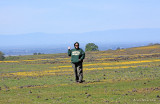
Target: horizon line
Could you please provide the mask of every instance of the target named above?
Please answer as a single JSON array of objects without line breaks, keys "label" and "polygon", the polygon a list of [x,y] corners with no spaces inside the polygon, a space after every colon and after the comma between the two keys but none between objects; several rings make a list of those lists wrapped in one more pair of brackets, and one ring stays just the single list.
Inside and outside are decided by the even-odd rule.
[{"label": "horizon line", "polygon": [[14,35],[12,36],[16,35],[20,35],[33,34],[39,34],[37,33],[42,34],[58,34],[56,35],[65,34],[82,34],[86,33],[97,32],[108,31],[112,31],[125,30],[134,30],[147,29],[160,29],[160,28],[124,28],[120,29],[113,29],[99,30],[91,31],[81,32],[77,33],[79,32],[76,33],[76,32],[71,33],[73,32],[59,33],[54,33],[40,32],[32,32],[24,33],[20,33],[6,34],[1,34],[0,32],[0,35]]}]

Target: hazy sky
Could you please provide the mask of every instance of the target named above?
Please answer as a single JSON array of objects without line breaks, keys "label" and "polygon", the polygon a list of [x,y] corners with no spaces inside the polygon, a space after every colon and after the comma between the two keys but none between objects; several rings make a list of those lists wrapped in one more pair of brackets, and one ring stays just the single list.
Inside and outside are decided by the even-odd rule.
[{"label": "hazy sky", "polygon": [[144,28],[160,28],[160,0],[0,0],[0,34],[21,34],[38,32],[51,33],[81,33],[95,31],[110,30],[121,29]]}]

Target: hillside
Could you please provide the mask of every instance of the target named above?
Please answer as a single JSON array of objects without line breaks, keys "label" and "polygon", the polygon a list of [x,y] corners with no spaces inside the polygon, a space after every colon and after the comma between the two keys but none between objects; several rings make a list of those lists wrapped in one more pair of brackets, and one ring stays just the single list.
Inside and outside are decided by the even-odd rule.
[{"label": "hillside", "polygon": [[[159,57],[160,55],[160,45],[153,45],[151,46],[136,47],[117,50],[110,50],[102,51],[92,52],[88,52],[86,53],[86,57],[85,62],[95,61],[99,60],[98,61],[102,60],[100,61],[108,61],[123,60],[137,58],[146,58]],[[5,59],[6,61],[13,60],[29,60],[46,59],[56,59],[57,61],[55,62],[59,62],[61,60],[58,60],[59,58],[62,59],[62,58],[67,59],[66,62],[70,62],[70,60],[67,54],[68,53],[62,53],[58,54],[50,54],[38,55],[34,55],[18,56],[10,56]]]},{"label": "hillside", "polygon": [[92,104],[103,104],[107,103],[112,104],[134,104],[138,103],[143,104],[155,104],[160,102],[160,87],[159,83],[160,77],[160,57],[160,45],[155,45],[151,46],[138,47],[116,50],[112,50],[92,52],[86,52],[86,58],[83,65],[84,77],[85,83],[75,83],[73,70],[71,66],[70,59],[67,55],[67,53],[55,54],[34,55],[20,56],[13,56],[7,57],[4,61],[0,61],[0,103],[5,104],[7,103],[12,104],[22,104],[20,103],[29,104],[55,104]]}]

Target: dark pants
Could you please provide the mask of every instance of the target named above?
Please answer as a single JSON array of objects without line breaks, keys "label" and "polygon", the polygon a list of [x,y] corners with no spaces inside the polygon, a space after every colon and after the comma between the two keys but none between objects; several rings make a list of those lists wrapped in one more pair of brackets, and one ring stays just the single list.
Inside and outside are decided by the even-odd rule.
[{"label": "dark pants", "polygon": [[82,82],[83,80],[83,69],[82,62],[78,62],[80,63],[72,63],[72,66],[74,70],[75,76],[75,81],[78,82]]}]

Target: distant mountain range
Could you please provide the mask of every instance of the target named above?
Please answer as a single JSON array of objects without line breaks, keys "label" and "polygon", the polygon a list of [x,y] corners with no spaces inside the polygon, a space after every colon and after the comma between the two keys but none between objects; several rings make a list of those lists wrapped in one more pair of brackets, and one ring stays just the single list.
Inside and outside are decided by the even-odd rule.
[{"label": "distant mountain range", "polygon": [[[121,47],[125,48],[129,47],[146,45],[150,43],[160,43],[160,29],[123,29],[119,30],[98,31],[82,33],[74,33],[68,34],[70,33],[64,34],[57,34],[37,33],[21,34],[9,35],[5,35],[1,34],[0,37],[0,51],[4,51],[9,55],[15,55],[22,54],[20,55],[26,54],[30,54],[34,52],[51,53],[61,53],[66,52],[67,45],[68,46],[72,46],[73,49],[73,43],[77,41],[80,42],[81,47],[84,48],[87,43],[92,43],[90,42],[97,44],[101,50],[114,49],[117,47]],[[14,49],[14,53],[12,52]]]},{"label": "distant mountain range", "polygon": [[75,33],[68,34],[70,33],[64,34],[56,34],[38,33],[21,34],[15,35],[0,35],[0,47],[7,46],[28,46],[33,45],[31,46],[48,45],[54,45],[59,47],[60,45],[69,44],[74,43],[72,42],[78,41],[81,43],[85,43],[85,44],[90,42],[99,43],[128,43],[133,42],[131,43],[140,42],[156,42],[160,41],[160,29],[124,29],[120,30],[116,30],[98,31],[82,33]]}]

